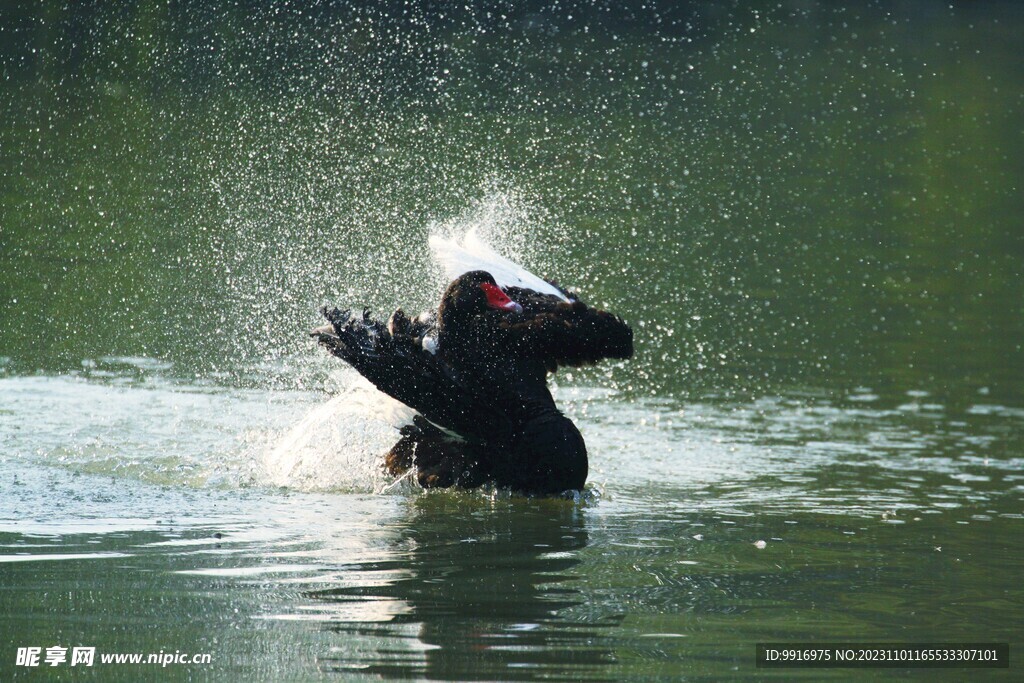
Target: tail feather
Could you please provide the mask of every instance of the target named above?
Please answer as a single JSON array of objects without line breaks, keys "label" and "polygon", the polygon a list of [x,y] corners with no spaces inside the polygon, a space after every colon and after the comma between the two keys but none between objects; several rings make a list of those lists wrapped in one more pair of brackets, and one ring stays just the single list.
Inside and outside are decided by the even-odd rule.
[{"label": "tail feather", "polygon": [[472,488],[483,484],[488,475],[485,465],[487,459],[479,446],[451,437],[418,415],[412,424],[402,428],[400,439],[385,456],[385,470],[395,476],[405,475],[409,469],[415,467],[417,480],[423,488],[442,488],[456,485],[466,488]]}]

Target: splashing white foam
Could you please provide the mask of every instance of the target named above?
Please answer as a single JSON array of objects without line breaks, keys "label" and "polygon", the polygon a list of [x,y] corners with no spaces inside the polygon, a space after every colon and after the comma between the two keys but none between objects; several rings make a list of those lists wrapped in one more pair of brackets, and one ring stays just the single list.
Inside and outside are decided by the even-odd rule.
[{"label": "splashing white foam", "polygon": [[307,491],[380,491],[388,482],[380,467],[380,458],[398,439],[397,428],[411,420],[414,411],[377,390],[368,382],[352,372],[346,372],[341,391],[327,402],[312,408],[292,427],[279,435],[266,446],[262,456],[263,470],[267,484]]},{"label": "splashing white foam", "polygon": [[448,238],[433,234],[428,240],[433,256],[442,267],[448,280],[452,280],[467,272],[474,270],[485,270],[493,276],[498,284],[503,287],[513,286],[531,289],[538,292],[556,296],[568,302],[569,298],[548,282],[494,251],[477,233],[475,228],[471,228],[462,238]]}]

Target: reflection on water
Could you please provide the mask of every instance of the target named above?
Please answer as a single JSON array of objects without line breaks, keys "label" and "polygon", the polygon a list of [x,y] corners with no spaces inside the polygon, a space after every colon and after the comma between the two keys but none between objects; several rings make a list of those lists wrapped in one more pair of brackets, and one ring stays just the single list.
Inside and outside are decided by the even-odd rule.
[{"label": "reflection on water", "polygon": [[[325,416],[348,440],[296,439],[296,424],[316,431],[327,398],[321,394],[185,382],[143,362],[103,362],[75,377],[0,377],[0,418],[8,476],[0,477],[0,554],[8,615],[1,633],[7,649],[75,643],[113,652],[175,649],[214,653],[214,678],[420,677],[425,678],[616,680],[753,673],[753,644],[760,640],[863,639],[911,641],[987,638],[1018,643],[1022,444],[1024,414],[980,394],[962,406],[943,404],[924,392],[860,389],[838,400],[808,391],[746,401],[627,400],[609,390],[562,384],[555,391],[591,443],[593,492],[581,502],[519,499],[488,493],[415,492],[399,488],[381,496],[372,482],[353,494],[353,477],[337,477],[349,462],[374,463],[373,439],[345,454],[366,413]],[[290,489],[276,490],[281,470],[267,477],[261,458],[299,440],[326,465],[319,480],[296,475]],[[138,669],[111,673],[134,681]],[[203,674],[182,668],[171,677]]]},{"label": "reflection on water", "polygon": [[[369,582],[311,591],[303,595],[329,605],[327,628],[343,636],[379,637],[381,646],[364,660],[343,652],[320,660],[327,670],[423,676],[431,678],[531,678],[540,670],[547,676],[588,677],[600,674],[599,667],[614,660],[610,649],[594,645],[600,623],[570,622],[561,614],[584,601],[579,590],[579,551],[587,545],[585,512],[569,501],[489,501],[474,497],[459,502],[442,495],[421,497],[410,503],[411,512],[394,541],[408,550],[399,561],[352,568],[364,573]],[[390,617],[384,627],[347,605],[368,603],[383,606]],[[398,646],[389,635],[405,633],[409,640]],[[456,514],[460,524],[452,524],[452,515]]]},{"label": "reflection on water", "polygon": [[[1024,516],[1018,493],[950,508],[923,506],[871,514],[837,514],[771,499],[773,482],[748,483],[767,499],[763,506],[750,497],[730,501],[728,485],[708,489],[650,484],[645,490],[615,489],[588,503],[441,492],[415,496],[250,492],[154,486],[82,474],[69,480],[46,469],[21,468],[18,483],[0,482],[5,507],[18,498],[33,507],[23,523],[7,506],[0,511],[0,541],[7,614],[1,634],[5,651],[31,645],[82,644],[107,652],[176,650],[214,653],[212,678],[265,680],[366,677],[510,680],[530,679],[619,680],[642,677],[753,675],[753,646],[757,641],[833,639],[910,641],[991,639],[1019,644],[1019,526]],[[104,670],[103,679],[138,680],[143,669]],[[137,518],[103,519],[103,511],[132,507]],[[167,673],[174,679],[206,674],[185,666]],[[0,671],[11,672],[11,661],[0,660]]]}]

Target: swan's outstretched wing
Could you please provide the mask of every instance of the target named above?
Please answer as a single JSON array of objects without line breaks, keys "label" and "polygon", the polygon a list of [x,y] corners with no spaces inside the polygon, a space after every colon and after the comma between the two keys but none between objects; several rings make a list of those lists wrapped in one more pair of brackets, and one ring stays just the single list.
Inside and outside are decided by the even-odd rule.
[{"label": "swan's outstretched wing", "polygon": [[510,286],[504,291],[524,308],[521,314],[505,316],[498,327],[508,346],[525,355],[544,361],[550,370],[563,366],[578,366],[592,364],[606,358],[630,358],[633,353],[633,331],[621,318],[605,311],[590,307],[578,300],[568,303],[551,296]]},{"label": "swan's outstretched wing", "polygon": [[472,388],[461,383],[443,362],[417,345],[392,337],[385,325],[371,318],[366,310],[361,317],[352,316],[349,311],[324,309],[324,314],[330,325],[314,330],[310,333],[334,355],[346,361],[380,390],[417,411],[429,420],[468,439],[497,443],[510,440],[512,429],[510,421],[503,411],[479,399]]}]

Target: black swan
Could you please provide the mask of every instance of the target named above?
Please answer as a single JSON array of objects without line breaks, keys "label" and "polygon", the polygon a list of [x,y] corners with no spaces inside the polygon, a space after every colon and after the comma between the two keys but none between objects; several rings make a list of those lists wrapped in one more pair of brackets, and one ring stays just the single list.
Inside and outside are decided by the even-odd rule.
[{"label": "black swan", "polygon": [[633,352],[633,330],[619,317],[587,306],[571,293],[521,270],[538,289],[499,284],[489,272],[474,269],[457,277],[448,286],[436,311],[410,319],[398,308],[385,324],[370,317],[368,310],[357,316],[346,310],[322,310],[330,324],[310,332],[328,351],[349,363],[380,390],[419,412],[411,424],[400,429],[401,437],[384,458],[389,473],[399,476],[414,467],[418,482],[425,488],[458,486],[469,489],[486,483],[528,494],[553,494],[584,487],[589,469],[585,442],[574,424],[559,411],[547,387],[546,375],[561,366],[580,366],[608,358],[630,358]]}]

